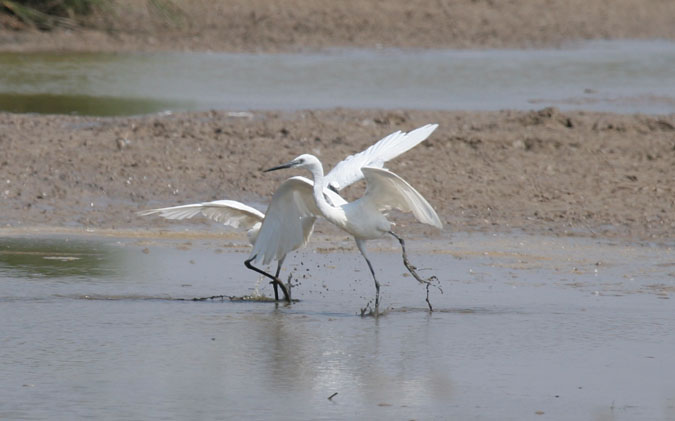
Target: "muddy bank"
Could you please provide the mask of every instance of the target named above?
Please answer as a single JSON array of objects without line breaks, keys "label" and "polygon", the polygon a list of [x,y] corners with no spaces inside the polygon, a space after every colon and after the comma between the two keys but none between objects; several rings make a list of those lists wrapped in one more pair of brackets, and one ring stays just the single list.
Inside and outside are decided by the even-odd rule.
[{"label": "muddy bank", "polygon": [[333,47],[476,48],[533,47],[556,46],[566,42],[593,39],[675,39],[675,2],[667,0],[647,0],[637,3],[632,0],[553,0],[543,4],[526,0],[500,1],[395,0],[386,2],[355,0],[336,2],[325,0],[293,0],[284,2],[283,7],[271,0],[199,0],[195,1],[175,0],[175,10],[140,7],[137,1],[117,0],[119,6],[94,15],[83,22],[83,29],[38,32],[6,16],[0,16],[0,50],[23,51],[39,50],[116,51],[200,50],[223,51],[289,51]]},{"label": "muddy bank", "polygon": [[[675,234],[675,116],[622,115],[582,112],[561,112],[553,108],[530,112],[505,111],[489,112],[357,111],[339,109],[326,111],[233,113],[223,112],[186,113],[128,118],[107,118],[0,114],[0,166],[3,206],[0,223],[4,227],[50,226],[99,229],[174,228],[176,224],[153,218],[135,216],[136,211],[147,208],[227,198],[249,202],[262,209],[276,186],[286,177],[301,173],[293,171],[263,174],[261,170],[307,152],[318,155],[327,167],[398,129],[409,130],[429,122],[439,122],[440,128],[424,143],[389,165],[430,200],[447,226],[446,233],[459,230],[504,231],[514,229],[559,235],[587,235],[670,241]],[[414,232],[438,235],[415,223]],[[364,187],[355,186],[347,195],[358,196]],[[403,217],[400,229],[405,231],[410,220]],[[193,222],[209,230],[209,222]]]}]

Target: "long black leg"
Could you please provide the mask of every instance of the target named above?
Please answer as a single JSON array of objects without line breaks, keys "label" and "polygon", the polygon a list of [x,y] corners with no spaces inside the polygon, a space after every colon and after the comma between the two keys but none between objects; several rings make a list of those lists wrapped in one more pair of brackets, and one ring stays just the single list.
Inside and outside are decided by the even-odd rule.
[{"label": "long black leg", "polygon": [[[287,300],[290,304],[292,298],[291,291],[291,280],[293,276],[293,272],[289,272],[288,275],[288,283],[286,283],[286,292],[283,294],[288,294],[286,297],[286,302]],[[281,282],[281,278],[279,278],[279,273],[281,273],[281,267],[284,263],[284,259],[286,259],[286,255],[277,262],[277,272],[275,278],[276,276],[277,281]],[[278,285],[275,282],[274,286]]]},{"label": "long black leg", "polygon": [[365,242],[357,239],[356,243],[360,251],[367,263],[373,278],[375,285],[376,289],[375,308],[375,316],[379,316],[379,302],[380,284],[376,278],[374,270],[372,265],[366,254],[365,249]]},{"label": "long black leg", "polygon": [[[284,295],[286,301],[291,302],[290,295],[285,285],[276,277],[268,273],[263,270],[252,265],[251,262],[255,259],[256,255],[244,262],[246,267],[271,279],[271,282],[275,287],[278,286],[280,287]],[[280,269],[280,265],[278,268],[277,274]]]},{"label": "long black leg", "polygon": [[[278,286],[276,282],[271,282],[273,286],[275,298],[275,301],[279,301],[278,292]],[[277,268],[277,270],[275,274],[275,279],[279,279],[279,275],[281,270],[281,262],[279,262]]]},{"label": "long black leg", "polygon": [[375,276],[374,270],[371,263],[368,258],[364,256],[374,280],[375,285],[376,289],[375,308],[375,313],[377,316],[379,309],[379,301],[380,285]]},{"label": "long black leg", "polygon": [[416,280],[421,283],[426,285],[426,301],[428,305],[430,311],[433,311],[433,308],[430,302],[429,297],[429,288],[433,282],[437,282],[437,278],[433,276],[427,279],[425,279],[418,275],[416,271],[416,267],[410,264],[406,252],[404,239],[393,232],[389,230],[389,234],[390,234],[396,238],[399,242],[401,246],[402,250],[403,263],[407,269]]}]

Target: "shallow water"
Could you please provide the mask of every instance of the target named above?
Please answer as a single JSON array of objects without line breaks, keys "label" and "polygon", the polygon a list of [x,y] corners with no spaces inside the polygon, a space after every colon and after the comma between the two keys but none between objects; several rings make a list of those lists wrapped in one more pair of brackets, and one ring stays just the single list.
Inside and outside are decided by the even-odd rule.
[{"label": "shallow water", "polygon": [[397,109],[402,108],[457,110],[531,109],[555,106],[565,109],[581,109],[618,112],[674,113],[675,107],[675,43],[666,41],[605,41],[581,44],[562,49],[540,50],[341,50],[317,53],[273,54],[177,53],[134,54],[70,53],[0,54],[0,109],[15,112],[66,113],[101,115],[129,115],[162,111],[221,109],[235,110],[266,109],[288,110],[332,107]]},{"label": "shallow water", "polygon": [[[671,247],[617,244],[589,240],[518,236],[455,235],[451,241],[408,241],[412,261],[427,275],[437,274],[444,293],[431,291],[435,312],[427,312],[422,288],[405,275],[394,242],[372,242],[371,258],[383,283],[384,316],[377,319],[358,315],[375,290],[361,257],[347,240],[331,241],[289,256],[284,274],[291,270],[298,281],[292,292],[299,301],[291,305],[221,300],[198,302],[176,300],[219,294],[241,296],[255,292],[256,276],[244,268],[245,241],[202,239],[165,240],[74,237],[6,238],[0,241],[0,317],[3,321],[0,360],[2,364],[0,418],[62,420],[90,417],[98,419],[541,419],[539,412],[551,419],[664,420],[675,418],[675,303],[675,266]],[[260,292],[271,295],[271,286],[259,283]]]}]

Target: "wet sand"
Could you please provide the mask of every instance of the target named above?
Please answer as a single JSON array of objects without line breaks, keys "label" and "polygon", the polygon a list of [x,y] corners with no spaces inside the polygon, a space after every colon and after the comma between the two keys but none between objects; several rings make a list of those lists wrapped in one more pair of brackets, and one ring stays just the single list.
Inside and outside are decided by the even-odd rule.
[{"label": "wet sand", "polygon": [[[227,198],[249,202],[262,209],[278,182],[292,173],[262,175],[261,170],[305,152],[317,154],[328,167],[395,130],[408,130],[433,121],[441,126],[428,141],[388,166],[413,184],[435,206],[447,226],[441,235],[415,224],[414,233],[444,236],[454,231],[493,231],[516,230],[550,234],[618,237],[629,240],[671,241],[675,233],[675,115],[653,116],[543,110],[532,112],[449,112],[358,110],[337,109],[320,111],[229,113],[234,110],[125,118],[102,118],[0,114],[0,166],[3,206],[0,223],[4,228],[41,227],[46,230],[173,228],[177,226],[154,218],[138,218],[134,212],[145,208]],[[221,1],[177,2],[173,20],[152,8],[126,7],[113,20],[107,12],[82,22],[85,29],[38,32],[4,15],[0,23],[0,51],[132,51],[199,50],[268,52],[340,47],[486,48],[551,46],[587,39],[675,39],[675,2],[651,0],[637,4],[632,0],[551,1],[544,7],[525,0],[508,2],[476,1],[442,1],[340,2],[295,0],[282,9],[275,1]],[[195,224],[206,230],[213,226],[198,220]],[[410,219],[403,218],[402,229],[406,231]]]},{"label": "wet sand", "polygon": [[[136,210],[227,198],[247,202],[263,210],[276,186],[289,175],[308,175],[297,171],[263,174],[262,170],[307,152],[318,155],[328,168],[349,154],[357,152],[397,129],[409,130],[432,121],[441,124],[438,130],[424,143],[387,165],[418,189],[436,209],[447,227],[441,234],[397,215],[401,232],[444,237],[458,231],[520,231],[558,235],[598,236],[669,243],[675,235],[675,152],[675,115],[655,116],[560,111],[551,108],[538,111],[460,112],[345,110],[235,113],[220,111],[125,118],[109,118],[0,114],[2,148],[0,155],[3,208],[0,225],[6,228],[41,227],[48,232],[53,227],[76,229],[178,229],[187,225],[202,230],[225,230],[201,219],[180,224],[155,218],[136,216]],[[364,186],[356,185],[347,193],[351,199],[360,195]],[[319,231],[332,228],[319,225]]]}]

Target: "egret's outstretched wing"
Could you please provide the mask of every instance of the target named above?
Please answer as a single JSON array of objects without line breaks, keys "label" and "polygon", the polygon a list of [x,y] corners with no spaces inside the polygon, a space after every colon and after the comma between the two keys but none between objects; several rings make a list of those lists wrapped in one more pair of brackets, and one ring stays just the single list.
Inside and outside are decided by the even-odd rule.
[{"label": "egret's outstretched wing", "polygon": [[412,212],[420,222],[434,226],[438,228],[442,228],[442,224],[436,212],[422,195],[418,192],[408,183],[396,174],[385,169],[367,167],[362,169],[367,185],[366,192],[362,199],[382,211],[394,208],[406,212]]},{"label": "egret's outstretched wing", "polygon": [[431,134],[438,126],[437,124],[427,124],[408,133],[397,131],[385,137],[362,152],[349,156],[334,167],[325,177],[328,184],[330,186],[338,191],[355,182],[364,178],[360,168],[367,167],[382,168],[386,162],[409,150],[430,136]]},{"label": "egret's outstretched wing", "polygon": [[306,244],[311,235],[316,217],[320,214],[313,197],[313,182],[304,177],[297,176],[288,179],[275,191],[267,210],[251,255],[256,263],[268,264],[273,260],[281,260],[290,252]]},{"label": "egret's outstretched wing", "polygon": [[200,213],[210,219],[235,228],[241,227],[250,230],[256,228],[256,224],[260,224],[263,220],[265,215],[256,209],[239,202],[230,200],[219,200],[215,201],[148,210],[137,212],[141,216],[157,214],[167,219],[179,220],[192,218]]}]

